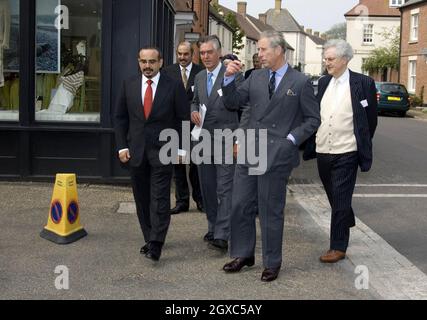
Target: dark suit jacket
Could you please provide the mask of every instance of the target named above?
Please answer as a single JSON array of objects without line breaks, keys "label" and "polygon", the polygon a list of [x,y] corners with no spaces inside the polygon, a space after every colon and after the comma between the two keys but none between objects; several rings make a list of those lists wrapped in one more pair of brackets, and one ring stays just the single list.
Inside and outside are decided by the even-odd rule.
[{"label": "dark suit jacket", "polygon": [[[188,82],[186,91],[188,99],[189,100],[190,104],[193,99],[194,93],[194,81],[195,77],[200,71],[204,70],[200,65],[193,63],[189,78],[188,77]],[[179,63],[175,63],[177,64],[170,65],[164,68],[163,71],[165,72],[171,77],[182,82],[181,68],[180,67]]]},{"label": "dark suit jacket", "polygon": [[175,129],[179,134],[181,131],[181,122],[190,120],[190,108],[182,82],[171,78],[165,73],[161,72],[160,78],[154,99],[151,114],[146,120],[143,109],[142,93],[142,75],[136,76],[129,79],[124,82],[115,111],[114,125],[117,150],[129,148],[131,157],[129,164],[135,168],[141,165],[144,155],[147,154],[151,165],[159,166],[161,165],[159,158],[159,152],[161,148],[167,142],[160,142],[159,137],[162,130],[167,129]]},{"label": "dark suit jacket", "polygon": [[[368,76],[350,71],[350,86],[353,112],[354,130],[358,148],[359,166],[363,172],[369,171],[372,165],[372,141],[377,125],[377,104],[376,89],[374,80]],[[315,133],[307,143],[303,156],[304,160],[314,159],[316,156]],[[324,94],[333,76],[328,75],[319,79],[318,92],[317,98],[320,106]],[[361,102],[366,100],[368,104],[365,108]]]}]

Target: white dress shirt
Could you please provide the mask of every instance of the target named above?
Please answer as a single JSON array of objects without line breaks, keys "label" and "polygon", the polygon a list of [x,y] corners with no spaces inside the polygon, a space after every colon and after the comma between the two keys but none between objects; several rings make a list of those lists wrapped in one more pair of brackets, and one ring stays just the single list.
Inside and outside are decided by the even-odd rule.
[{"label": "white dress shirt", "polygon": [[[190,63],[185,69],[186,69],[186,73],[187,79],[189,79],[193,64],[194,63]],[[182,70],[185,68],[180,65],[180,71],[182,76]]]}]

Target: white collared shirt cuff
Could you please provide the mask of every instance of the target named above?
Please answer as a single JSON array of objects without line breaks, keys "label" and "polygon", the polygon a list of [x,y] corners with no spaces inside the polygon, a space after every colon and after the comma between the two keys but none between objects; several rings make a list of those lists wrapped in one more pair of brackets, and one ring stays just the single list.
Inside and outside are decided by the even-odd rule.
[{"label": "white collared shirt cuff", "polygon": [[287,139],[291,141],[296,147],[297,145],[297,144],[296,140],[292,134],[288,134]]},{"label": "white collared shirt cuff", "polygon": [[122,149],[118,151],[119,154],[124,151],[129,151],[129,149],[127,148],[123,149]]},{"label": "white collared shirt cuff", "polygon": [[230,84],[231,82],[235,80],[236,76],[234,75],[230,76],[224,76],[224,80],[223,82],[224,86],[226,86]]}]

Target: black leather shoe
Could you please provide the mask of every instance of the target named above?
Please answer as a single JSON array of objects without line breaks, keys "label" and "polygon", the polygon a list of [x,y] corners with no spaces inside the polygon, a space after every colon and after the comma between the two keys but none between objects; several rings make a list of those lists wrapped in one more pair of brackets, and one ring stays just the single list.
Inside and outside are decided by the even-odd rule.
[{"label": "black leather shoe", "polygon": [[152,251],[148,251],[145,255],[145,257],[154,261],[159,261],[160,257],[161,256],[156,254]]},{"label": "black leather shoe", "polygon": [[253,266],[255,262],[255,258],[254,257],[251,257],[247,258],[237,258],[234,260],[224,265],[223,270],[226,272],[231,273],[235,273],[240,271],[244,266],[248,266],[249,267]]},{"label": "black leather shoe", "polygon": [[261,281],[266,282],[270,282],[276,280],[278,276],[280,271],[280,267],[276,268],[267,268],[263,271],[261,279]]},{"label": "black leather shoe", "polygon": [[170,210],[170,214],[173,215],[180,214],[178,213],[184,212],[188,212],[189,208],[188,204],[187,206],[182,205],[178,205],[176,206],[172,209]]},{"label": "black leather shoe", "polygon": [[208,242],[212,242],[214,239],[214,234],[212,232],[208,232],[204,237],[204,239],[203,237],[204,241]]},{"label": "black leather shoe", "polygon": [[203,212],[204,212],[204,210],[203,205],[201,201],[196,201],[196,204],[198,211]]},{"label": "black leather shoe", "polygon": [[162,247],[162,243],[161,242],[157,242],[153,241],[148,244],[148,250],[146,254],[145,253],[145,257],[154,261],[159,261],[161,254]]},{"label": "black leather shoe", "polygon": [[141,246],[140,253],[145,255],[149,250],[148,246],[146,243],[142,248]]},{"label": "black leather shoe", "polygon": [[224,251],[228,250],[228,242],[224,240],[220,239],[214,239],[214,240],[210,242],[210,244],[214,249],[218,249],[222,251]]}]

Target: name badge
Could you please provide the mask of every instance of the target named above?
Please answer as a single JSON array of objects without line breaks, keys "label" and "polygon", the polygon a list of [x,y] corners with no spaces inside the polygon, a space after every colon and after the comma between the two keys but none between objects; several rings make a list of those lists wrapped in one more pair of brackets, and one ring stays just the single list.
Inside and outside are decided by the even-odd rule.
[{"label": "name badge", "polygon": [[192,86],[191,88],[192,92],[194,92],[195,86]]},{"label": "name badge", "polygon": [[361,105],[365,108],[368,107],[368,103],[366,99],[362,101],[360,101]]},{"label": "name badge", "polygon": [[219,89],[217,92],[220,97],[224,96],[223,95],[223,93],[222,89]]}]

